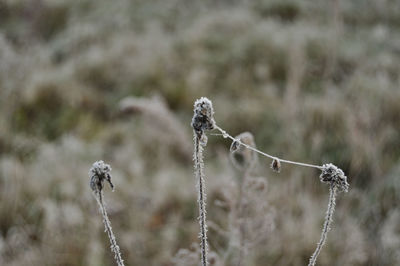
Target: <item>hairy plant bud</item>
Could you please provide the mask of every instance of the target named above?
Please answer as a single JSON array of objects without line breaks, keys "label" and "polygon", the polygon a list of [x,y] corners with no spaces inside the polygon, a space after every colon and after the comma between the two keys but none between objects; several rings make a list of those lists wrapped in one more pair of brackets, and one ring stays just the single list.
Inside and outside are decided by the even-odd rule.
[{"label": "hairy plant bud", "polygon": [[273,159],[273,160],[271,164],[271,167],[275,172],[280,173],[281,168],[281,164],[279,159],[277,158]]},{"label": "hairy plant bud", "polygon": [[215,121],[213,116],[214,114],[212,103],[209,99],[205,97],[202,97],[194,102],[194,113],[191,124],[198,138],[201,138],[205,130],[211,130],[215,128]]},{"label": "hairy plant bud", "polygon": [[330,163],[329,164],[325,164],[321,167],[323,167],[322,172],[320,176],[320,181],[324,183],[328,183],[339,189],[339,191],[342,191],[347,192],[349,187],[349,185],[347,181],[347,178],[342,170],[336,166]]},{"label": "hairy plant bud", "polygon": [[112,169],[111,169],[110,165],[106,164],[101,159],[100,161],[96,161],[89,170],[90,184],[91,189],[95,192],[99,192],[103,189],[104,185],[104,181],[107,181],[110,185],[110,186],[114,191],[114,186],[111,181],[111,177],[110,173]]}]

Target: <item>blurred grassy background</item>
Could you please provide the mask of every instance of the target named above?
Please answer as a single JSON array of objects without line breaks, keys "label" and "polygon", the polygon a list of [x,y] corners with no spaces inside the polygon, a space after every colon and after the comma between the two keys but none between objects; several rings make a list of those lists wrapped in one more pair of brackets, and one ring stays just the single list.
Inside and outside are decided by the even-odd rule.
[{"label": "blurred grassy background", "polygon": [[[258,148],[284,158],[319,164],[331,162],[342,168],[348,176],[351,187],[350,192],[339,196],[333,229],[319,259],[319,265],[400,265],[400,78],[400,2],[395,0],[312,1],[308,0],[207,0],[201,1],[167,0],[0,0],[0,265],[113,265],[112,257],[95,201],[89,189],[87,172],[94,161],[102,159],[111,164],[116,192],[105,191],[111,221],[127,265],[173,265],[172,259],[180,248],[189,248],[197,239],[197,204],[191,159],[192,139],[190,123],[195,98],[206,95],[213,101],[218,124],[234,135],[247,131],[253,132]],[[328,188],[319,182],[317,171],[284,165],[279,175],[269,170],[269,161],[260,158],[257,173],[268,181],[267,192],[259,201],[268,202],[275,225],[262,242],[251,249],[246,265],[306,265],[318,241],[326,207]],[[205,158],[207,181],[209,220],[225,228],[229,214],[215,202],[224,201],[223,190],[229,188],[236,173],[228,162],[229,142],[216,136],[210,136]],[[228,241],[210,228],[210,248],[214,251],[224,250]],[[120,111],[120,100],[132,95],[138,105],[131,115]]]}]

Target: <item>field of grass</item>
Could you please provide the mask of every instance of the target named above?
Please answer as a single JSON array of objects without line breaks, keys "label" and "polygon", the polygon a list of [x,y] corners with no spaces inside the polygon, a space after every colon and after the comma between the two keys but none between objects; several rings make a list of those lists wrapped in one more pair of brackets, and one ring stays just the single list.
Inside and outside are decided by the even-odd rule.
[{"label": "field of grass", "polygon": [[[217,124],[234,136],[247,131],[253,134],[257,148],[282,158],[316,164],[333,163],[344,170],[350,184],[349,192],[338,195],[333,224],[327,242],[318,258],[317,265],[344,266],[349,265],[400,266],[400,0],[342,0],[321,1],[301,0],[114,0],[0,0],[0,265],[94,265],[115,265],[96,202],[90,189],[88,172],[94,161],[103,160],[111,165],[115,191],[104,187],[108,213],[126,265],[183,266],[199,265],[198,212],[195,176],[193,172],[193,134],[191,125],[194,101],[204,95],[213,101]],[[207,200],[208,239],[211,265],[236,265],[237,257],[244,255],[242,266],[286,265],[307,265],[319,239],[328,202],[329,187],[319,181],[320,170],[283,165],[279,175],[270,169],[270,160],[259,156],[246,187],[242,189],[243,173],[231,164],[230,141],[210,131],[204,154]],[[240,241],[238,203],[243,191],[248,194],[245,217],[250,222],[245,241]]]}]

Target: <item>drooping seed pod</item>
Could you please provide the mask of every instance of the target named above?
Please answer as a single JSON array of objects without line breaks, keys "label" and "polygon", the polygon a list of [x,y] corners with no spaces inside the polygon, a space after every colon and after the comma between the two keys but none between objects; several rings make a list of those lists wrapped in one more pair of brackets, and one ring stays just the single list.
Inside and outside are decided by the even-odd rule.
[{"label": "drooping seed pod", "polygon": [[231,145],[230,148],[230,152],[235,152],[240,146],[240,141],[238,140],[234,140]]},{"label": "drooping seed pod", "polygon": [[279,159],[277,158],[273,159],[273,160],[271,164],[271,168],[274,169],[272,170],[278,173],[280,173],[281,168],[281,164]]}]

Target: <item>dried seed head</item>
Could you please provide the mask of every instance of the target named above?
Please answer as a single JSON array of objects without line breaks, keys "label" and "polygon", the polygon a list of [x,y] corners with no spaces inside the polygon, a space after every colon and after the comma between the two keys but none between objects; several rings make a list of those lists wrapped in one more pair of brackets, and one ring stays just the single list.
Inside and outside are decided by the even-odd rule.
[{"label": "dried seed head", "polygon": [[253,135],[249,132],[243,132],[235,137],[236,140],[231,144],[231,151],[230,158],[234,166],[240,170],[243,170],[254,167],[257,161],[257,157],[255,152],[251,150],[240,144],[241,143],[248,145],[255,148],[255,143]]},{"label": "dried seed head", "polygon": [[96,161],[89,170],[90,184],[91,189],[95,192],[99,192],[103,189],[105,180],[109,183],[112,190],[114,190],[114,186],[111,181],[111,177],[110,173],[112,169],[111,169],[110,165],[106,164],[101,160],[100,161]]},{"label": "dried seed head", "polygon": [[211,130],[215,128],[215,121],[213,116],[214,114],[212,103],[208,98],[204,97],[201,98],[195,101],[194,106],[194,114],[192,120],[191,126],[192,126],[197,136],[200,138],[203,134],[205,130]]},{"label": "dried seed head", "polygon": [[281,168],[281,164],[278,158],[277,158],[273,159],[273,160],[271,164],[271,167],[275,172],[280,173]]},{"label": "dried seed head", "polygon": [[329,164],[325,164],[321,167],[323,167],[322,172],[320,176],[320,181],[324,183],[328,183],[339,189],[339,191],[342,191],[347,192],[349,187],[349,185],[347,181],[347,178],[342,170],[336,166],[330,163]]},{"label": "dried seed head", "polygon": [[240,146],[240,142],[238,140],[234,140],[231,145],[230,148],[230,152],[235,152]]},{"label": "dried seed head", "polygon": [[113,233],[110,220],[109,220],[103,197],[102,189],[103,189],[105,179],[109,183],[112,189],[115,189],[111,181],[111,177],[110,173],[112,169],[111,169],[110,165],[106,164],[102,161],[96,161],[92,166],[89,171],[90,182],[90,186],[94,193],[93,193],[100,208],[100,211],[103,217],[103,222],[105,227],[105,231],[109,238],[111,246],[110,247],[118,266],[125,266],[121,254],[120,249],[117,243],[114,233]]}]

